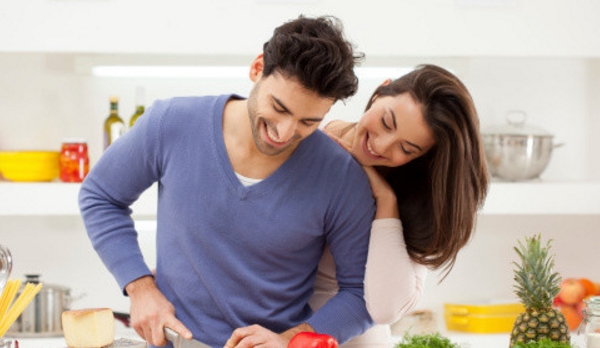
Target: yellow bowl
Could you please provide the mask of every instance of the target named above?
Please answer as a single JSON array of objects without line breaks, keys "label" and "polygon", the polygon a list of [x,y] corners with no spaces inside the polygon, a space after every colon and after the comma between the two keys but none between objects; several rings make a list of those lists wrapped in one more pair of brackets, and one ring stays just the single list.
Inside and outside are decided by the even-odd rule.
[{"label": "yellow bowl", "polygon": [[8,151],[4,152],[0,152],[0,172],[5,179],[17,182],[38,182],[51,181],[57,178],[59,174],[59,160],[60,152],[56,151]]},{"label": "yellow bowl", "polygon": [[516,319],[520,314],[524,312],[524,306],[519,303],[460,304],[452,303],[447,303],[443,305],[445,310],[444,314],[447,330],[456,331],[478,333],[506,333],[511,332]]}]

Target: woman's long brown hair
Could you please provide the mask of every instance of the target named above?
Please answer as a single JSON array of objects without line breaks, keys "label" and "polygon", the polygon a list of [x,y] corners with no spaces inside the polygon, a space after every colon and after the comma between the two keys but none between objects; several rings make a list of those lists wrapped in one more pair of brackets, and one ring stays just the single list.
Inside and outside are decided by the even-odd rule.
[{"label": "woman's long brown hair", "polygon": [[468,242],[475,227],[477,212],[483,205],[487,193],[489,178],[483,146],[479,129],[479,121],[473,101],[467,89],[461,81],[446,69],[433,65],[420,65],[413,71],[375,90],[367,109],[371,107],[372,101],[378,96],[394,96],[405,93],[410,94],[421,107],[426,122],[433,131],[436,144],[427,154],[402,166],[393,168],[377,168],[390,184],[397,195],[400,216],[403,226],[403,232],[408,252],[412,260],[435,269],[444,268],[446,276],[454,266],[458,253]]}]

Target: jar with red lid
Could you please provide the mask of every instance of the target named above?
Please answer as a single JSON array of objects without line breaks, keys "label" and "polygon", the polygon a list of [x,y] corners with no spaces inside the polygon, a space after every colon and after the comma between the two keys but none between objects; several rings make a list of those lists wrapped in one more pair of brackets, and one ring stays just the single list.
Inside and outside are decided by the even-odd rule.
[{"label": "jar with red lid", "polygon": [[87,142],[85,140],[77,139],[67,139],[62,142],[61,151],[59,162],[60,172],[60,180],[63,182],[82,182],[89,171],[89,162]]}]

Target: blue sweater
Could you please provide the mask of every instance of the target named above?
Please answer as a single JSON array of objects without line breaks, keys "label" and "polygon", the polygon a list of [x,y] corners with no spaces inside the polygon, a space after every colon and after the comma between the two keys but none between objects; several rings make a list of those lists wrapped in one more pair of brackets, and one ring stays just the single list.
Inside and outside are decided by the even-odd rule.
[{"label": "blue sweater", "polygon": [[[85,225],[93,246],[122,289],[133,280],[151,273],[141,254],[129,207],[153,182],[158,182],[156,283],[160,289],[176,308],[176,315],[192,332],[194,337],[212,346],[223,346],[235,328],[257,323],[277,333],[304,322],[310,324],[316,331],[330,334],[342,342],[361,333],[372,324],[363,299],[363,283],[370,228],[374,213],[374,204],[368,180],[364,172],[349,154],[319,130],[303,141],[288,160],[270,176],[254,185],[245,188],[236,176],[227,155],[222,132],[222,116],[225,104],[231,95],[177,98],[155,102],[131,130],[110,146],[90,172],[81,187],[79,202]],[[326,243],[329,247],[336,263],[339,293],[314,314],[307,303],[312,293],[317,266]]]}]

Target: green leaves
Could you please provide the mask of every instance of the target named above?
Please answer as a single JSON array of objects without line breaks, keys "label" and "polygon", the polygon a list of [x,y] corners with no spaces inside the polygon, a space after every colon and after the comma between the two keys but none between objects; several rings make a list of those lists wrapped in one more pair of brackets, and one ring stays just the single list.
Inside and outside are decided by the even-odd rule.
[{"label": "green leaves", "polygon": [[514,266],[515,294],[522,300],[526,307],[541,308],[546,308],[551,306],[553,300],[560,290],[560,283],[562,279],[560,275],[553,271],[554,265],[554,255],[550,255],[551,243],[550,239],[543,245],[540,233],[531,237],[525,237],[524,242],[518,240],[518,246],[514,248],[520,259],[520,263],[513,262]]},{"label": "green leaves", "polygon": [[453,343],[447,338],[438,333],[433,334],[419,335],[408,335],[404,336],[402,341],[395,346],[395,348],[461,348],[461,346]]}]

